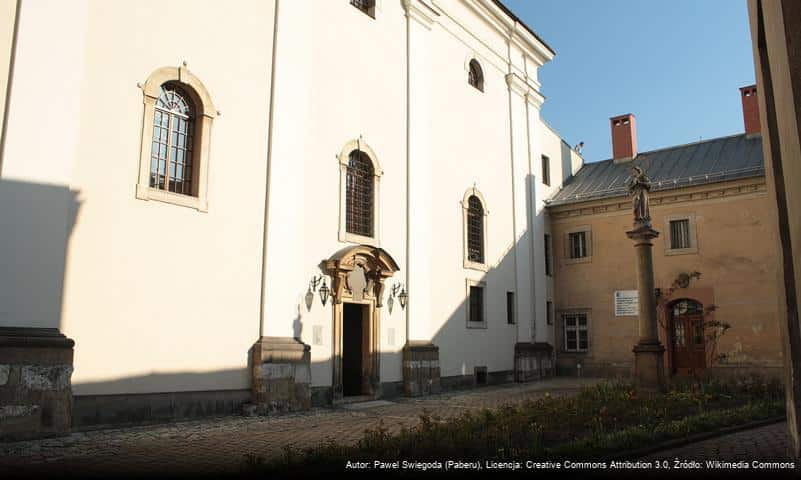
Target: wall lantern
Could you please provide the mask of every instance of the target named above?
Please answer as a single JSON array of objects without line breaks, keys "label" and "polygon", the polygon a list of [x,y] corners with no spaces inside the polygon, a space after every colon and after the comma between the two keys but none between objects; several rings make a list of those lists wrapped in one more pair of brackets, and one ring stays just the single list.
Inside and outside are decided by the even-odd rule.
[{"label": "wall lantern", "polygon": [[305,298],[305,303],[308,311],[310,311],[314,298],[313,292],[317,292],[317,287],[320,283],[322,281],[319,292],[321,301],[324,307],[326,305],[330,290],[327,285],[325,277],[321,275],[317,276],[314,276],[310,282]]},{"label": "wall lantern", "polygon": [[396,283],[391,288],[389,297],[387,301],[387,306],[391,315],[394,303],[394,298],[397,296],[402,309],[406,309],[405,308],[407,302],[408,296],[402,284]]}]

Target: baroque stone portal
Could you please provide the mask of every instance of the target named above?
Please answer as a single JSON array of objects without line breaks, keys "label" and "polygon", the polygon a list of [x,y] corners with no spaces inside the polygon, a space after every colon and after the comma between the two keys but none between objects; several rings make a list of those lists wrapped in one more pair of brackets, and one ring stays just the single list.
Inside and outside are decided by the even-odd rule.
[{"label": "baroque stone portal", "polygon": [[[341,401],[345,397],[343,355],[347,354],[360,356],[360,362],[348,362],[349,369],[361,367],[361,387],[356,394],[350,388],[347,395],[360,395],[376,398],[381,395],[380,373],[380,314],[384,296],[385,280],[399,270],[398,265],[390,255],[382,249],[365,245],[359,245],[342,249],[323,262],[323,271],[331,277],[333,301],[333,402]],[[349,335],[343,335],[345,327],[346,304],[360,308],[361,320],[355,320],[359,325],[361,344],[346,344],[344,337],[353,338]],[[349,317],[347,322],[351,325],[355,319]],[[353,307],[347,315],[352,315]]]}]

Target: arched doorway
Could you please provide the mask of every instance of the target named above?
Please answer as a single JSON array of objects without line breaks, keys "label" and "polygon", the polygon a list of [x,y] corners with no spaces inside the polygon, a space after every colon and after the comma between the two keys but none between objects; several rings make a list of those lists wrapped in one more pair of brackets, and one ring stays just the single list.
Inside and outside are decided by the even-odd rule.
[{"label": "arched doorway", "polygon": [[669,305],[668,312],[669,320],[668,329],[672,355],[672,374],[693,374],[702,372],[706,366],[705,340],[703,304],[691,299],[679,299]]},{"label": "arched doorway", "polygon": [[334,303],[333,316],[333,402],[338,403],[349,397],[355,399],[378,398],[381,394],[380,371],[380,324],[385,280],[399,270],[397,264],[387,252],[380,248],[362,245],[343,248],[324,262],[324,270],[332,278],[332,291]]}]

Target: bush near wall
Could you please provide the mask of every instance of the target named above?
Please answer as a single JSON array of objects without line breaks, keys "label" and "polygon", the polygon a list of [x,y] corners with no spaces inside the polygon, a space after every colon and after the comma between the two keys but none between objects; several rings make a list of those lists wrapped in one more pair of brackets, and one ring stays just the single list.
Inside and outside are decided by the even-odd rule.
[{"label": "bush near wall", "polygon": [[753,377],[748,379],[674,383],[666,394],[639,395],[631,384],[606,382],[584,389],[573,397],[544,397],[497,409],[466,413],[445,419],[423,414],[418,424],[393,436],[381,425],[366,432],[356,445],[338,445],[333,440],[308,450],[286,449],[282,457],[265,463],[256,455],[250,455],[249,463],[257,468],[275,471],[341,470],[346,461],[443,460],[581,459],[592,460],[656,443],[718,428],[784,415],[784,390],[780,382]]}]

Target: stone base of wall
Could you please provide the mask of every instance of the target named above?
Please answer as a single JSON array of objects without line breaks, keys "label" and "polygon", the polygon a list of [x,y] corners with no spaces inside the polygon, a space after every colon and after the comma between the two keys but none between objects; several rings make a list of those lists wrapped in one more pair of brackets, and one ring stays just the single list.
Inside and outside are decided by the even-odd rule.
[{"label": "stone base of wall", "polygon": [[[476,376],[474,375],[460,375],[441,377],[441,392],[463,390],[477,388],[485,385],[478,385],[476,381]],[[498,385],[514,382],[514,371],[510,370],[504,371],[487,372],[487,381],[486,385]]]},{"label": "stone base of wall", "polygon": [[0,441],[14,441],[70,434],[71,427],[72,401],[71,381],[74,341],[66,337],[54,328],[32,328],[0,327]]},{"label": "stone base of wall", "polygon": [[268,414],[311,409],[311,394],[310,347],[297,339],[285,337],[261,337],[250,349],[250,366],[252,374],[252,388],[251,405],[247,408],[247,413]]},{"label": "stone base of wall", "polygon": [[249,402],[251,397],[251,389],[236,390],[196,391],[131,394],[87,395],[75,395],[73,402],[73,430],[89,430],[134,425],[160,423],[223,415],[241,414],[243,405]]},{"label": "stone base of wall", "polygon": [[553,375],[554,371],[552,359],[553,353],[553,349],[551,345],[547,343],[537,342],[520,342],[515,344],[514,354],[515,382],[525,382],[539,379]]},{"label": "stone base of wall", "polygon": [[419,396],[439,393],[441,389],[440,378],[439,353],[438,347],[432,343],[411,341],[404,346],[402,355],[403,383],[404,394],[408,396]]}]

